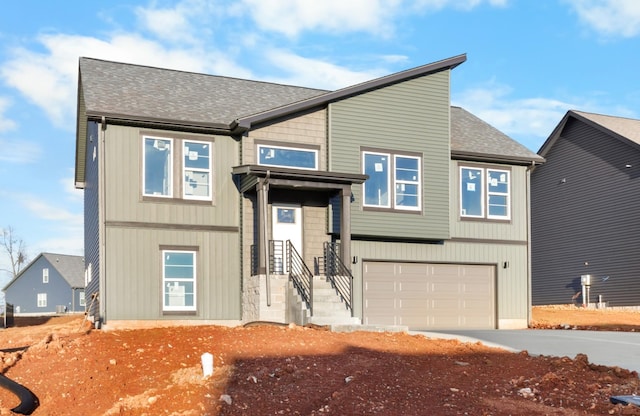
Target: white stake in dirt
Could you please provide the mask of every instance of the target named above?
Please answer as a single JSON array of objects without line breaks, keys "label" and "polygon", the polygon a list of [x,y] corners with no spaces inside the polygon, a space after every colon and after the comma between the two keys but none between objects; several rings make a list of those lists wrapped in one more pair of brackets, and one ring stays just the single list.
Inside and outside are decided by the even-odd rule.
[{"label": "white stake in dirt", "polygon": [[202,354],[201,358],[203,371],[203,377],[205,378],[210,377],[213,373],[213,368],[214,362],[213,355],[207,352],[207,353]]}]

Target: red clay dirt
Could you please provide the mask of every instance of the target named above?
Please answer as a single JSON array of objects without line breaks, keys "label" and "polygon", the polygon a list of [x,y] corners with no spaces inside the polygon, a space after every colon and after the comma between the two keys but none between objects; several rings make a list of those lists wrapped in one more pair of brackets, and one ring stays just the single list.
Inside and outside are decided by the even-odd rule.
[{"label": "red clay dirt", "polygon": [[[34,415],[292,415],[596,415],[609,414],[640,415],[640,408],[610,404],[609,396],[637,394],[640,389],[638,373],[590,364],[587,357],[531,357],[526,352],[512,353],[475,343],[462,343],[452,340],[437,340],[404,333],[335,333],[319,328],[264,325],[249,327],[196,326],[112,331],[92,330],[82,316],[64,316],[37,320],[16,320],[19,326],[0,331],[0,369],[5,375],[30,389],[38,397],[40,404]],[[587,310],[573,307],[535,307],[533,311],[533,328],[581,328],[615,330],[640,330],[640,313],[631,311]],[[0,388],[0,415],[8,415],[20,401],[8,391]],[[204,379],[200,356],[206,351],[214,355],[213,375]]]}]

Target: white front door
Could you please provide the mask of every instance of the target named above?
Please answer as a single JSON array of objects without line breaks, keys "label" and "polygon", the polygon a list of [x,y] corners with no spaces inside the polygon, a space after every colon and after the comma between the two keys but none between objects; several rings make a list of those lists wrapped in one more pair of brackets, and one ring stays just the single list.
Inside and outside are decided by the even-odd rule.
[{"label": "white front door", "polygon": [[276,251],[274,255],[273,273],[288,273],[286,262],[286,243],[289,239],[297,252],[302,256],[302,211],[300,205],[290,204],[272,204],[272,239],[275,241],[283,241],[282,250],[278,252],[278,247],[276,244]]}]

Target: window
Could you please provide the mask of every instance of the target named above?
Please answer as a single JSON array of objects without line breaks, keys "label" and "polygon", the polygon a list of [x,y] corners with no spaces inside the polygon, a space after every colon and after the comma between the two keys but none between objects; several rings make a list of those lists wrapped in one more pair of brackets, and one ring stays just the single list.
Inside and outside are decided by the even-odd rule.
[{"label": "window", "polygon": [[461,204],[460,213],[462,217],[469,218],[510,219],[510,171],[497,169],[474,167],[460,167],[460,200]]},{"label": "window", "polygon": [[149,196],[168,197],[172,197],[172,147],[173,143],[172,139],[165,138],[145,137],[144,140],[144,185],[143,183],[144,194]]},{"label": "window", "polygon": [[210,144],[205,142],[188,141],[184,141],[184,162],[183,166],[184,174],[184,178],[183,197],[189,199],[211,199],[210,179],[211,175],[211,165]]},{"label": "window", "polygon": [[163,262],[163,309],[166,311],[196,311],[196,271],[195,267],[196,261],[196,252],[192,251],[186,251],[162,250]]},{"label": "window", "polygon": [[318,149],[312,149],[294,148],[266,145],[258,145],[258,165],[264,165],[296,168],[314,170],[318,170]]},{"label": "window", "polygon": [[86,304],[85,296],[85,292],[84,291],[80,291],[79,294],[79,305],[81,306],[85,306]]},{"label": "window", "polygon": [[49,282],[49,270],[48,268],[44,268],[42,271],[42,280],[43,284],[45,284]]},{"label": "window", "polygon": [[[177,195],[184,199],[197,200],[212,200],[212,143],[187,139],[143,136],[143,195],[151,197],[172,198]],[[174,177],[181,179],[174,181]]]},{"label": "window", "polygon": [[37,296],[37,307],[41,308],[43,307],[47,307],[47,293],[38,293]]},{"label": "window", "polygon": [[363,185],[364,207],[370,207],[417,211],[421,210],[421,184],[422,180],[421,169],[421,157],[414,156],[366,151],[363,154],[363,172],[369,176]]}]

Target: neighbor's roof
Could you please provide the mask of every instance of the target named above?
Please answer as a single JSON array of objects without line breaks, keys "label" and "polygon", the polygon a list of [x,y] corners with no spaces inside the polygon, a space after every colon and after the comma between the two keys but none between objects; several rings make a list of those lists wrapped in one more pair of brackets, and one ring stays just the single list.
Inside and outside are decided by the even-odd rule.
[{"label": "neighbor's roof", "polygon": [[71,288],[82,288],[85,286],[84,277],[84,257],[71,255],[48,253],[42,253],[35,258],[14,278],[1,290],[5,291],[27,271],[36,261],[42,257],[47,260],[50,265],[57,270],[60,275],[67,281]]},{"label": "neighbor's roof", "polygon": [[538,152],[543,157],[561,135],[565,125],[570,118],[579,120],[617,139],[631,144],[635,146],[640,146],[640,120],[599,114],[573,110],[569,110],[542,146]]},{"label": "neighbor's roof", "polygon": [[479,118],[460,107],[451,106],[451,154],[454,158],[509,162],[514,163],[540,163],[545,162],[543,158]]}]

